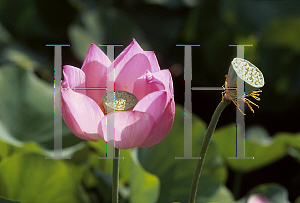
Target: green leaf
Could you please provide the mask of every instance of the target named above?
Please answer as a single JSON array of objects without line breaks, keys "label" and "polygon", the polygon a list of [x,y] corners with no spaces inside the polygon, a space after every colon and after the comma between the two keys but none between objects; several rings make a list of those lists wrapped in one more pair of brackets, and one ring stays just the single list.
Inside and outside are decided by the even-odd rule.
[{"label": "green leaf", "polygon": [[[50,85],[39,79],[33,72],[17,68],[11,65],[3,65],[0,70],[0,96],[1,94],[0,103],[0,140],[11,144],[15,146],[22,146],[29,141],[34,141],[45,149],[52,150],[54,149],[54,115],[53,111],[54,105],[54,92],[53,85]],[[63,148],[74,146],[82,141],[71,133],[68,127],[63,122],[62,135]]]},{"label": "green leaf", "polygon": [[[159,177],[161,181],[161,186],[160,197],[158,201],[160,203],[176,201],[186,202],[188,200],[191,183],[196,165],[197,160],[174,159],[177,157],[182,157],[184,148],[184,113],[183,108],[177,105],[174,123],[169,135],[161,142],[156,145],[149,148],[139,149],[139,159],[145,169]],[[214,142],[211,142],[206,155],[203,168],[199,182],[198,196],[199,200],[204,199],[208,201],[232,201],[233,197],[231,193],[224,184],[227,178],[227,171],[222,158],[218,152]],[[193,156],[195,157],[199,156],[199,153],[205,133],[206,127],[202,120],[193,115],[193,134],[193,152]]]},{"label": "green leaf", "polygon": [[[147,202],[151,203],[157,202],[159,195],[160,182],[158,177],[146,171],[141,165],[137,157],[137,149],[131,149],[127,150],[120,150],[120,157],[124,157],[124,159],[120,159],[120,164],[119,168],[120,172],[120,193],[122,198],[130,200],[130,202],[134,203]],[[97,153],[90,154],[88,161],[94,169],[98,169],[97,174],[102,180],[107,179],[109,174],[111,178],[112,167],[113,159],[98,159],[98,157],[104,157],[106,152],[106,142],[100,141],[96,143],[92,142],[88,142],[88,145],[95,149]],[[102,195],[107,195],[107,192]]]},{"label": "green leaf", "polygon": [[41,63],[42,59],[45,59],[42,56],[34,52],[27,47],[23,46],[19,44],[14,44],[10,46],[7,46],[3,51],[3,59],[8,62],[16,64],[17,66],[31,71],[36,70],[41,67],[43,67]]},{"label": "green leaf", "polygon": [[261,168],[274,162],[278,160],[287,155],[288,145],[300,150],[300,135],[296,136],[292,133],[280,133],[276,134],[272,139],[263,128],[259,127],[250,128],[246,131],[245,152],[245,157],[254,157],[254,159],[228,159],[228,157],[236,157],[236,126],[237,125],[233,124],[216,130],[213,136],[213,139],[217,145],[224,159],[233,170],[241,172],[249,172]]},{"label": "green leaf", "polygon": [[281,18],[277,20],[274,20],[270,26],[266,29],[264,36],[266,36],[265,40],[264,42],[268,45],[274,47],[276,47],[287,48],[299,53],[300,51],[300,44],[298,43],[300,32],[300,18],[298,17],[289,17],[287,18]]},{"label": "green leaf", "polygon": [[105,157],[106,155],[106,143],[102,140],[97,141],[99,142],[87,142],[88,146],[89,146],[97,152],[95,153],[89,153],[88,161],[91,165],[92,166],[101,170],[106,173],[111,174],[112,170],[112,159],[98,159],[98,157]]},{"label": "green leaf", "polygon": [[91,10],[84,12],[80,15],[80,18],[84,26],[83,28],[79,23],[73,23],[69,28],[69,29],[68,33],[72,42],[72,49],[75,53],[78,58],[82,61],[84,60],[86,54],[88,49],[91,44],[92,43],[96,44],[100,44],[104,42],[104,34],[102,28],[101,30],[102,24],[99,18],[99,13],[95,11]]},{"label": "green leaf", "polygon": [[45,159],[45,156],[31,153],[29,154],[16,154],[10,157],[4,158],[0,165],[0,195],[6,198],[12,199],[24,202],[38,203],[43,202],[52,202],[54,203],[69,202],[78,203],[77,189],[81,176],[80,170],[68,164],[64,161],[60,160]]},{"label": "green leaf", "polygon": [[185,6],[193,7],[193,6],[197,5],[197,0],[179,0],[181,1],[175,0],[176,1],[172,0],[145,0],[146,3],[152,5],[150,4],[155,4],[169,8],[177,9]]},{"label": "green leaf", "polygon": [[1,162],[1,158],[7,156],[9,153],[11,149],[11,146],[8,144],[4,142],[3,143],[0,139],[0,160]]},{"label": "green leaf", "polygon": [[[132,38],[136,38],[144,49],[146,48],[141,42],[145,41],[143,34],[139,27],[136,26],[128,15],[117,9],[113,7],[107,6],[101,6],[101,8],[96,8],[87,10],[81,13],[78,20],[73,23],[69,28],[68,32],[71,42],[71,47],[77,57],[81,61],[83,61],[89,47],[92,42],[97,45],[104,44],[117,44],[128,43]],[[126,47],[129,44],[125,44]]]},{"label": "green leaf", "polygon": [[[221,184],[211,180],[211,178],[208,178],[203,176],[201,177],[200,175],[200,179],[198,187],[198,191],[199,191],[196,200],[197,203],[212,202],[213,200],[213,202],[217,201],[221,203],[224,201],[225,202],[233,202],[234,198],[230,190],[223,184]],[[185,202],[187,201],[183,201],[181,202]]]},{"label": "green leaf", "polygon": [[2,197],[0,197],[0,203],[20,203],[22,202],[10,200]]},{"label": "green leaf", "polygon": [[295,201],[295,203],[300,203],[300,197],[299,195]]},{"label": "green leaf", "polygon": [[150,203],[156,203],[158,199],[159,195],[160,183],[158,177],[144,170],[140,163],[139,162],[137,156],[137,149],[132,149],[131,152],[132,160],[130,174],[130,182],[129,180],[130,188],[130,202],[135,203],[145,202]]},{"label": "green leaf", "polygon": [[2,23],[0,23],[0,34],[1,32],[0,39],[0,44],[7,44],[12,41],[12,37],[8,30],[4,27]]}]

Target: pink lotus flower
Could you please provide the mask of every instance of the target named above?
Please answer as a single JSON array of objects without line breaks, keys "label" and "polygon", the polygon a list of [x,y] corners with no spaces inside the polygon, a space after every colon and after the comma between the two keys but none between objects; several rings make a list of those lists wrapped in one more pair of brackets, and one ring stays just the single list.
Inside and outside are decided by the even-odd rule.
[{"label": "pink lotus flower", "polygon": [[96,142],[101,139],[107,142],[107,131],[106,118],[110,113],[106,114],[102,99],[107,90],[91,89],[89,87],[106,87],[107,69],[110,73],[115,67],[115,90],[124,91],[131,93],[137,98],[138,102],[132,110],[122,111],[114,111],[115,117],[114,127],[115,131],[114,137],[115,143],[115,147],[121,149],[129,149],[135,147],[150,147],[162,141],[168,134],[174,122],[175,111],[175,107],[172,78],[169,70],[162,70],[161,71],[154,52],[147,51],[143,51],[137,42],[133,39],[132,43],[111,63],[107,56],[103,53],[99,47],[93,44],[90,46],[81,69],[68,65],[64,66],[63,72],[64,78],[62,93],[62,115],[66,123],[72,132],[80,138],[87,140]]},{"label": "pink lotus flower", "polygon": [[271,203],[265,196],[257,193],[258,194],[254,194],[250,195],[247,201],[247,203]]}]

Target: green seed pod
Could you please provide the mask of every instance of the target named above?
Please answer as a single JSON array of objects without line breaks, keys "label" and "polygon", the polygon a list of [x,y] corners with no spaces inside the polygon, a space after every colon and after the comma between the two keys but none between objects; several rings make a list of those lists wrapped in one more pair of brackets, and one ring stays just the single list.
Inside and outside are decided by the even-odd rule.
[{"label": "green seed pod", "polygon": [[106,113],[108,113],[114,111],[124,111],[131,110],[134,108],[138,101],[135,95],[132,94],[126,91],[110,91],[112,92],[107,92],[107,93],[103,95],[102,99]]},{"label": "green seed pod", "polygon": [[264,78],[262,72],[254,65],[250,62],[245,59],[238,58],[234,58],[229,69],[228,74],[229,76],[227,80],[227,87],[236,87],[236,80],[237,76],[244,81],[245,81],[245,93],[247,94],[260,88],[264,86]]}]

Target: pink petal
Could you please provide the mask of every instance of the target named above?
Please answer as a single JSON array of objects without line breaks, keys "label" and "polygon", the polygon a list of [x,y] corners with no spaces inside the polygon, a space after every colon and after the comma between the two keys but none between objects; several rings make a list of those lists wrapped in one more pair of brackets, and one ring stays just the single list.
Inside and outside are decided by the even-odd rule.
[{"label": "pink petal", "polygon": [[150,62],[151,66],[151,72],[153,73],[159,71],[160,71],[160,67],[158,63],[158,61],[154,52],[152,51],[144,51],[144,52],[147,56]]},{"label": "pink petal", "polygon": [[79,93],[86,94],[85,87],[85,74],[81,69],[71,66],[67,65],[63,67],[64,80],[63,87],[70,87],[74,91]]},{"label": "pink petal", "polygon": [[[144,97],[149,94],[153,92],[158,91],[161,89],[164,89],[164,86],[161,86],[162,85],[164,84],[160,83],[161,85],[157,84],[158,83],[147,83],[148,80],[145,78],[147,78],[147,74],[153,74],[148,71],[146,71],[141,77],[135,80],[133,85],[133,89],[132,93],[136,96],[139,101]],[[161,87],[159,87],[160,85]]]},{"label": "pink petal", "polygon": [[160,82],[164,84],[165,88],[164,90],[166,90],[168,94],[168,100],[174,97],[173,88],[173,83],[171,74],[169,70],[167,69],[165,69],[158,72],[153,73],[153,78],[155,79],[150,79],[152,80],[148,82],[151,83],[152,81],[155,82],[155,80],[159,80]]},{"label": "pink petal", "polygon": [[[93,94],[96,95],[92,97],[96,99],[94,99],[98,104],[102,102],[102,97],[106,92],[106,90],[87,90],[91,92],[93,91],[94,91]],[[99,79],[99,87],[106,87],[106,82],[107,78],[106,73],[105,75],[101,75],[103,76]],[[93,93],[90,93],[90,94],[91,95]]]},{"label": "pink petal", "polygon": [[93,141],[98,141],[100,138],[98,134],[98,126],[101,120],[104,116],[103,112],[101,111],[99,106],[90,98],[83,94],[77,93],[69,89],[67,90],[62,90],[62,96],[63,100],[62,104],[62,115],[66,123],[72,132],[77,136],[83,139]]},{"label": "pink petal", "polygon": [[123,60],[124,65],[129,60],[135,55],[139,53],[143,53],[144,52],[142,48],[139,45],[135,39],[133,39],[129,46],[126,47],[118,56],[114,61],[114,65],[115,67]]},{"label": "pink petal", "polygon": [[154,118],[156,124],[162,114],[163,113],[167,103],[167,92],[165,91],[157,91],[152,93],[151,93],[146,96],[141,100],[140,100],[134,108],[133,110],[136,111],[145,112],[149,114]]},{"label": "pink petal", "polygon": [[143,143],[139,145],[139,147],[146,148],[146,147],[150,147],[158,143],[164,139],[168,134],[172,127],[174,121],[175,113],[175,103],[173,99],[171,99],[168,104],[164,112],[157,123]]},{"label": "pink petal", "polygon": [[149,72],[151,71],[146,71],[143,76],[134,81],[134,86],[132,91],[135,96],[136,96],[138,100],[142,99],[143,97],[152,92],[160,90],[166,90],[168,94],[167,100],[169,101],[170,99],[174,97],[173,92],[173,83],[171,75],[169,71],[170,70],[165,69],[154,73]]},{"label": "pink petal", "polygon": [[258,194],[254,194],[250,195],[250,196],[247,201],[247,203],[271,203],[264,195]]},{"label": "pink petal", "polygon": [[[139,146],[146,138],[154,125],[154,120],[151,115],[143,112],[133,111],[114,111],[115,119],[114,125],[115,133],[115,147],[123,150],[133,148]],[[100,136],[103,140],[107,142],[107,126],[106,121],[107,116],[112,116],[113,113],[108,114],[101,120],[98,131]],[[109,141],[108,143],[112,145]]]},{"label": "pink petal", "polygon": [[99,47],[92,43],[87,53],[84,61],[82,67],[83,71],[86,67],[85,67],[88,63],[93,62],[97,61],[100,65],[101,63],[104,67],[108,67],[111,63],[111,62],[107,56]]},{"label": "pink petal", "polygon": [[[106,86],[106,72],[107,68],[111,63],[107,56],[105,55],[99,47],[93,44],[91,44],[86,56],[82,67],[82,71],[85,73],[86,77],[86,95],[93,99],[96,103],[100,103],[102,100],[101,95],[105,94],[106,90],[100,90],[100,89],[101,88],[105,88]],[[95,89],[90,89],[88,88],[93,88]],[[98,90],[94,88],[99,88]]]},{"label": "pink petal", "polygon": [[115,85],[116,90],[122,90],[126,91],[131,92],[133,91],[134,81],[145,73],[146,70],[151,70],[151,66],[149,61],[146,55],[142,53],[143,54],[137,54],[130,59],[129,61],[124,64],[122,60],[119,64],[123,67],[119,74],[116,76]]}]

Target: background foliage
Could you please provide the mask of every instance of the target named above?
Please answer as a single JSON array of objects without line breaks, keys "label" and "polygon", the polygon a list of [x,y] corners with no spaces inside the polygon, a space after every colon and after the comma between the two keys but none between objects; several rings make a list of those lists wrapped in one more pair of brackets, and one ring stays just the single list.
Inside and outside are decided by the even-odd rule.
[{"label": "background foliage", "polygon": [[[255,115],[246,109],[246,156],[254,156],[255,160],[234,160],[226,158],[235,155],[235,107],[232,103],[224,111],[210,145],[200,180],[197,202],[217,201],[221,202],[246,201],[250,194],[257,193],[263,194],[273,202],[300,202],[300,133],[299,123],[300,81],[300,3],[296,1],[250,1],[168,0],[98,0],[53,0],[49,1],[27,0],[1,0],[0,6],[0,203],[17,202],[82,202],[87,203],[111,201],[111,178],[112,160],[98,160],[105,155],[106,146],[104,142],[93,143],[84,141],[73,135],[63,123],[63,156],[72,156],[72,160],[53,160],[44,158],[53,156],[53,47],[46,47],[45,44],[72,44],[63,48],[63,65],[81,66],[90,43],[101,44],[124,44],[116,49],[116,56],[135,38],[144,50],[155,50],[161,69],[170,69],[174,82],[176,109],[175,123],[169,135],[160,143],[150,148],[121,151],[120,186],[120,202],[187,202],[189,190],[196,160],[178,160],[174,158],[183,156],[183,136],[184,112],[182,107],[184,100],[184,56],[182,47],[176,47],[176,44],[200,44],[202,46],[193,48],[193,87],[219,87],[223,85],[230,62],[236,55],[236,49],[227,45],[234,44],[254,44],[245,49],[245,58],[257,65],[264,74],[266,83],[259,104],[260,108],[255,110]],[[220,92],[212,91],[193,91],[193,149],[194,157],[198,155],[207,124],[214,110],[221,98]]]}]

